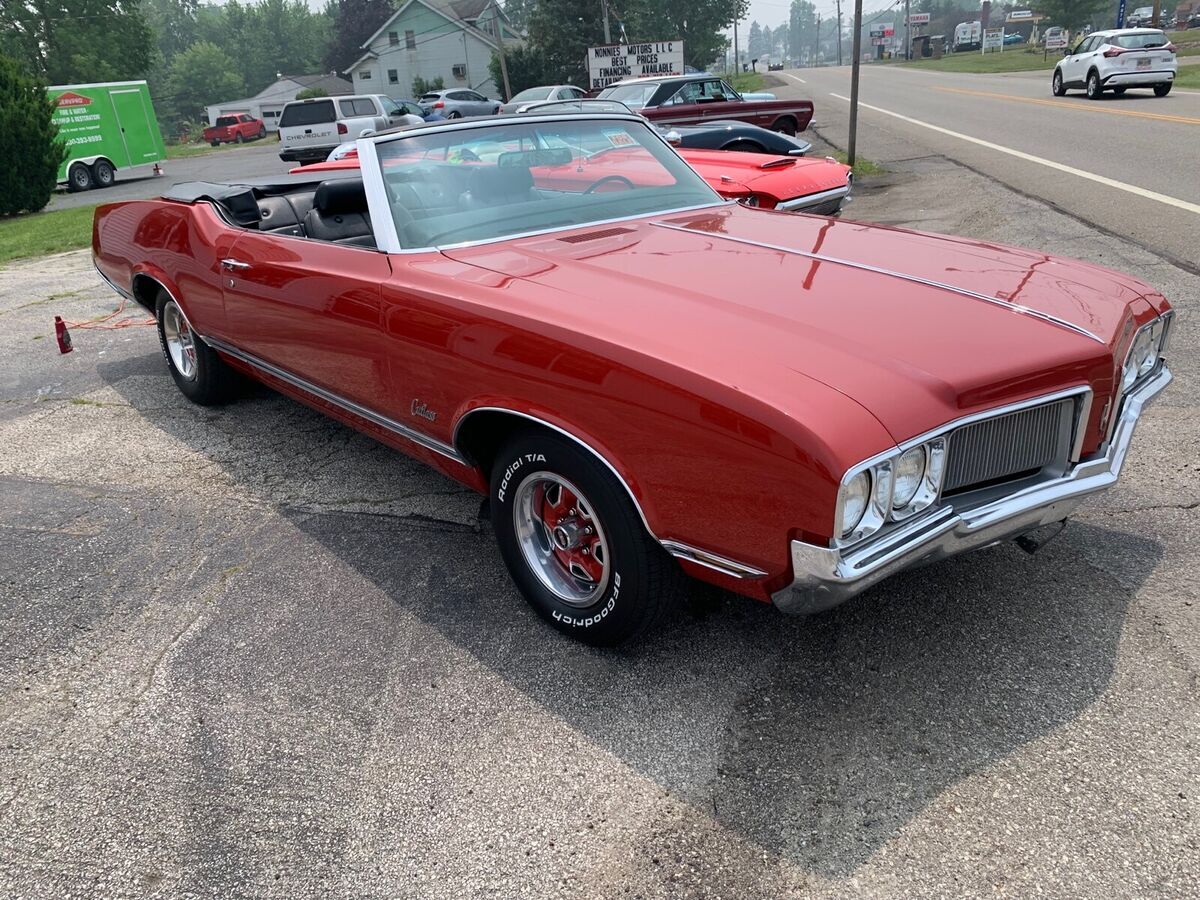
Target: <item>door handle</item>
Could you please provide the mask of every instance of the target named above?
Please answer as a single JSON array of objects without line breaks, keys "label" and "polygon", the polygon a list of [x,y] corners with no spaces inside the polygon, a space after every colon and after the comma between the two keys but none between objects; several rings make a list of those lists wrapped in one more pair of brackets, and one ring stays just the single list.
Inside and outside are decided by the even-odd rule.
[{"label": "door handle", "polygon": [[228,270],[243,270],[251,268],[250,264],[234,259],[227,258],[221,260],[221,267]]}]

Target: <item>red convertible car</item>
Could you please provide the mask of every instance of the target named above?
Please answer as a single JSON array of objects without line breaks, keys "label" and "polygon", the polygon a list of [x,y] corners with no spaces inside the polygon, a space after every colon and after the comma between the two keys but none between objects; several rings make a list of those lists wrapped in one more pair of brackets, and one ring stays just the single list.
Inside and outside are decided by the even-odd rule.
[{"label": "red convertible car", "polygon": [[[360,141],[361,171],[300,173],[261,183],[176,185],[163,199],[106,204],[96,211],[93,242],[96,267],[115,289],[155,312],[169,372],[184,395],[203,405],[229,399],[238,372],[253,376],[487,494],[500,553],[521,593],[553,627],[594,644],[612,644],[647,629],[659,614],[680,571],[797,613],[833,606],[900,570],[1062,522],[1084,498],[1116,482],[1144,406],[1172,379],[1163,359],[1173,314],[1165,298],[1135,278],[1085,263],[988,243],[753,208],[723,200],[640,117],[568,115],[439,123]],[[603,142],[632,149],[622,182],[564,178],[554,187],[537,187],[535,169],[579,166],[570,148]],[[479,155],[483,141],[514,149]]]},{"label": "red convertible car", "polygon": [[[765,208],[828,215],[837,214],[849,199],[853,183],[851,168],[830,157],[816,158],[773,156],[748,152],[677,148],[678,153],[722,197]],[[604,175],[611,178],[600,190],[625,189],[624,172],[631,166],[644,166],[645,162],[634,157],[637,148],[609,146],[596,152],[574,155],[567,165],[531,167],[537,188],[554,187],[564,178],[589,184]],[[359,168],[357,149],[344,151],[339,158],[289,170],[294,174]],[[488,164],[488,150],[479,149],[479,164]],[[507,151],[497,147],[489,149],[493,157]]]}]

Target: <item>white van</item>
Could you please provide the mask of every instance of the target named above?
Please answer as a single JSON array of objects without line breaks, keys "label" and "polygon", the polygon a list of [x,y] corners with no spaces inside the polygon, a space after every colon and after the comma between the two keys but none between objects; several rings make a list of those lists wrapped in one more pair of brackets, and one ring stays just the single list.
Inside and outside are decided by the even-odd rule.
[{"label": "white van", "polygon": [[313,98],[287,102],[279,117],[280,157],[283,161],[305,163],[324,160],[335,147],[348,140],[358,139],[364,131],[380,131],[387,128],[421,123],[423,119],[419,116],[408,114],[394,101],[385,95],[374,94]]}]

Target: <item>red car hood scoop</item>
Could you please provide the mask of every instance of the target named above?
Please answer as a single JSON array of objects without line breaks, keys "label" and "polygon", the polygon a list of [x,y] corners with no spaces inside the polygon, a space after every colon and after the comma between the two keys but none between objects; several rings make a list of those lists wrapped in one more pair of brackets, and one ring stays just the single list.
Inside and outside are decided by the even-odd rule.
[{"label": "red car hood scoop", "polygon": [[521,303],[532,315],[731,384],[787,412],[803,378],[816,379],[861,403],[901,441],[967,413],[1086,382],[1105,392],[1113,376],[1113,345],[1137,303],[1147,304],[1131,280],[1097,267],[1032,252],[821,217],[765,212],[730,206],[621,224],[632,232],[574,246],[557,234],[445,252],[452,258],[539,286]]}]

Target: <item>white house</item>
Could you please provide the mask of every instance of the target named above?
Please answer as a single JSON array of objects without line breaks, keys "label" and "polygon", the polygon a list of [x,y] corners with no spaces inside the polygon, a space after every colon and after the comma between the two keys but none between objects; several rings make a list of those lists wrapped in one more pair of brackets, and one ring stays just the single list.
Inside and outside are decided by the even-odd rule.
[{"label": "white house", "polygon": [[351,82],[333,73],[314,75],[280,75],[276,81],[252,97],[210,105],[205,108],[210,126],[214,126],[217,116],[240,113],[246,113],[257,118],[262,118],[268,131],[276,131],[278,127],[278,118],[284,104],[294,99],[299,91],[312,88],[320,89],[330,96],[348,95],[354,92]]},{"label": "white house", "polygon": [[407,0],[388,21],[361,46],[365,53],[344,72],[352,79],[355,93],[383,93],[396,98],[411,98],[413,81],[418,77],[430,82],[441,76],[444,88],[469,88],[494,98],[500,98],[499,87],[492,81],[489,65],[501,33],[506,47],[523,44],[522,38],[512,27],[495,0]]}]

